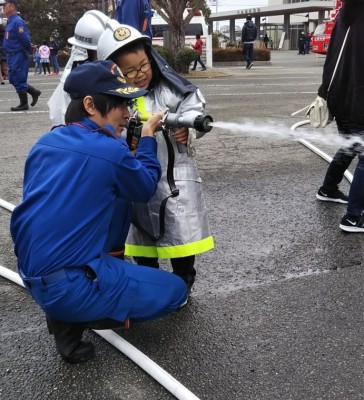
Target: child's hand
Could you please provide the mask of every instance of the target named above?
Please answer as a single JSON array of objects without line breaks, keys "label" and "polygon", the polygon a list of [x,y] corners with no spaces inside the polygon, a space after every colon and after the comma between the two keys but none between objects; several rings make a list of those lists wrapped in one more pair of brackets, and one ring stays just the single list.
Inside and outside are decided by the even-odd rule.
[{"label": "child's hand", "polygon": [[177,142],[185,145],[187,144],[188,136],[188,129],[187,127],[184,127],[177,129],[174,134],[174,137]]}]

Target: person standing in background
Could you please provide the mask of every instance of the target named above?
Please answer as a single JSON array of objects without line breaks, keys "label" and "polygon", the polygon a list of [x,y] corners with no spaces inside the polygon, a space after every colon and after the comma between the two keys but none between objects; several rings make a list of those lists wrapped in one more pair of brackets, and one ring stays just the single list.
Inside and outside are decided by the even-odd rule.
[{"label": "person standing in background", "polygon": [[49,109],[49,115],[52,125],[56,125],[65,124],[65,114],[68,106],[71,100],[68,94],[63,90],[66,79],[70,72],[78,66],[88,61],[95,61],[97,58],[97,45],[99,38],[105,29],[109,17],[97,10],[88,10],[78,21],[74,30],[74,36],[67,40],[72,46],[71,55],[64,69],[58,85],[47,104]]},{"label": "person standing in background", "polygon": [[206,70],[206,66],[204,64],[201,59],[201,57],[203,50],[203,42],[200,37],[200,34],[196,34],[196,40],[195,44],[191,44],[192,48],[197,51],[198,55],[194,62],[193,68],[190,70],[195,70],[197,65],[197,62],[201,65],[202,69],[200,70],[204,71]]},{"label": "person standing in background", "polygon": [[304,32],[302,31],[299,36],[298,41],[298,46],[299,52],[298,50],[298,55],[305,55],[305,48],[306,36]]},{"label": "person standing in background", "polygon": [[311,42],[311,38],[312,36],[310,32],[308,30],[305,36],[305,54],[309,54],[310,52]]},{"label": "person standing in background", "polygon": [[47,41],[43,40],[42,44],[39,49],[40,60],[41,66],[42,66],[44,75],[46,75],[46,72],[48,72],[48,75],[51,75],[50,70],[50,49],[47,44]]},{"label": "person standing in background", "polygon": [[41,68],[40,59],[39,50],[39,46],[35,46],[34,51],[33,57],[34,65],[34,75],[39,74],[41,74]]},{"label": "person standing in background", "polygon": [[254,41],[256,40],[257,36],[257,29],[256,25],[252,22],[252,18],[249,14],[246,18],[246,22],[244,24],[242,31],[242,38],[241,42],[243,43],[243,56],[247,63],[246,68],[246,69],[250,69],[253,65],[252,59],[253,57],[253,51]]},{"label": "person standing in background", "polygon": [[153,11],[149,0],[119,0],[117,6],[116,11],[115,18],[118,22],[122,24],[126,24],[133,27],[139,31],[139,32],[152,38],[153,36],[152,28],[151,24],[151,20],[153,16]]},{"label": "person standing in background", "polygon": [[53,67],[53,70],[52,75],[57,75],[59,74],[59,70],[58,55],[59,47],[57,43],[55,42],[54,38],[50,37],[50,42],[49,46],[50,52],[50,60]]},{"label": "person standing in background", "polygon": [[41,92],[27,83],[30,57],[31,43],[29,32],[25,23],[18,14],[18,4],[17,0],[8,0],[0,2],[0,5],[3,6],[3,11],[8,21],[5,30],[4,43],[4,49],[7,56],[8,65],[9,81],[15,88],[21,103],[16,107],[11,107],[11,111],[24,111],[29,109],[27,93],[32,96],[32,101],[31,106],[35,106],[41,93]]},{"label": "person standing in background", "polygon": [[8,71],[7,64],[7,60],[5,52],[3,45],[5,30],[5,26],[2,24],[0,24],[0,79],[1,85],[2,85],[6,84],[3,81],[7,79],[7,69]]}]

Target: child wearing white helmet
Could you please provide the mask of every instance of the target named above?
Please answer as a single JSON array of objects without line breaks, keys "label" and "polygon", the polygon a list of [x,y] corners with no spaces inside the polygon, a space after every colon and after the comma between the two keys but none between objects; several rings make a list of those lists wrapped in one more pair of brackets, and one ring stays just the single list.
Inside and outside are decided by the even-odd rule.
[{"label": "child wearing white helmet", "polygon": [[[125,249],[125,254],[134,257],[138,264],[159,268],[158,259],[171,259],[173,272],[182,277],[190,290],[195,280],[196,271],[194,267],[195,256],[208,251],[214,248],[214,241],[209,228],[207,210],[202,197],[201,179],[199,175],[191,144],[191,138],[201,138],[205,133],[182,127],[168,131],[164,130],[157,131],[158,159],[162,166],[162,176],[159,182],[157,192],[148,203],[134,203],[133,223],[130,229]],[[122,25],[113,20],[109,20],[105,31],[100,37],[97,51],[99,59],[111,59],[118,65],[129,85],[149,90],[148,94],[138,99],[136,106],[140,113],[151,113],[159,109],[168,108],[171,113],[194,116],[205,114],[205,100],[199,89],[177,74],[152,47],[149,37],[141,34],[135,29],[127,25]]]},{"label": "child wearing white helmet", "polygon": [[74,36],[68,39],[68,42],[72,45],[71,54],[66,66],[62,74],[59,84],[48,102],[49,114],[52,125],[57,125],[64,124],[65,122],[64,116],[70,100],[68,94],[63,90],[64,84],[69,73],[78,65],[87,61],[93,61],[97,59],[97,55],[96,53],[98,40],[104,30],[109,17],[97,10],[89,10],[79,19],[75,27]]}]

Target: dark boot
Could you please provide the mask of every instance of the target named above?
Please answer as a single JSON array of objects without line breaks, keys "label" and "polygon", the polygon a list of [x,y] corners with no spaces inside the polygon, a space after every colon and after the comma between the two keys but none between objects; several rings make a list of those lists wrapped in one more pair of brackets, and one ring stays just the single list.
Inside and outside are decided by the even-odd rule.
[{"label": "dark boot", "polygon": [[31,105],[33,108],[36,104],[40,95],[41,95],[41,91],[40,91],[36,89],[30,85],[28,83],[28,88],[27,92],[32,96],[32,100]]},{"label": "dark boot", "polygon": [[28,102],[27,92],[25,91],[21,92],[19,92],[17,93],[20,100],[20,104],[16,107],[11,107],[11,111],[24,111],[29,109]]},{"label": "dark boot", "polygon": [[171,259],[172,269],[173,267],[173,273],[177,275],[183,279],[188,287],[188,291],[191,292],[191,289],[195,281],[196,271],[194,267],[195,257],[194,255],[190,256]]},{"label": "dark boot", "polygon": [[85,329],[85,325],[58,321],[46,315],[47,324],[49,332],[54,335],[57,350],[64,360],[69,363],[81,363],[87,361],[93,357],[95,353],[94,345],[90,342],[83,342],[81,341],[83,333]]},{"label": "dark boot", "polygon": [[158,258],[139,257],[134,257],[134,258],[138,265],[146,266],[154,268],[159,269],[159,265]]}]

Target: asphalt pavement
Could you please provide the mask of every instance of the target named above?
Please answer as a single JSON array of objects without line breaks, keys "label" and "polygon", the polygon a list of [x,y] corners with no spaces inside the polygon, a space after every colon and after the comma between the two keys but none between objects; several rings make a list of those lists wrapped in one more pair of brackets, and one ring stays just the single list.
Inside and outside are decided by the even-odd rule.
[{"label": "asphalt pavement", "polygon": [[[328,164],[288,135],[279,137],[263,132],[229,129],[227,123],[259,125],[278,126],[285,132],[304,116],[291,117],[291,113],[310,103],[316,95],[320,82],[324,59],[289,51],[272,53],[271,65],[254,65],[250,71],[240,66],[208,70],[199,77],[197,70],[190,80],[200,87],[207,101],[207,109],[216,122],[222,122],[227,126],[214,129],[196,143],[197,159],[203,183],[205,200],[210,211],[210,222],[217,249],[197,257],[197,278],[189,303],[181,310],[166,318],[135,325],[129,330],[119,330],[118,334],[138,348],[201,399],[212,400],[299,400],[355,400],[364,398],[363,299],[363,234],[344,234],[339,228],[340,219],[345,212],[345,205],[318,202],[314,196],[323,179]],[[85,336],[96,344],[96,357],[83,365],[69,365],[62,361],[47,330],[43,314],[22,288],[0,277],[0,399],[111,400],[167,400],[175,397],[121,353],[93,332],[87,332]],[[15,205],[21,200],[24,161],[31,146],[50,126],[46,104],[60,78],[30,73],[30,83],[43,92],[39,103],[27,113],[13,113],[8,110],[18,102],[14,89],[8,83],[0,88],[0,198]],[[10,212],[0,208],[0,265],[16,271],[16,264],[9,232]],[[333,156],[336,146],[318,143],[324,151]],[[349,184],[344,180],[341,190],[348,192]],[[170,270],[168,263],[163,261],[162,267]]]}]

